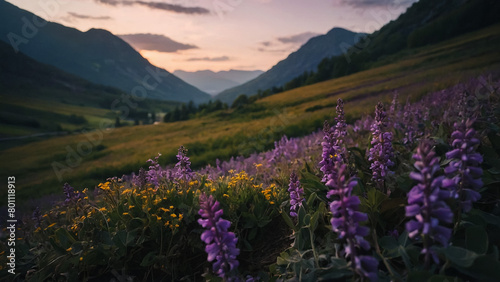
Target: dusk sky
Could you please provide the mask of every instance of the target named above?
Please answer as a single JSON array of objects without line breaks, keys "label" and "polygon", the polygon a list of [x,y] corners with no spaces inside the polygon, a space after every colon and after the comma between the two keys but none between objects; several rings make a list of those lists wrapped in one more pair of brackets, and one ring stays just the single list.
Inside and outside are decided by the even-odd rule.
[{"label": "dusk sky", "polygon": [[[417,0],[42,0],[6,0],[21,8],[25,9],[51,21],[86,31],[91,28],[102,28],[122,37],[152,63],[171,72],[178,69],[189,71],[208,69],[215,71],[232,69],[251,70],[267,70],[296,50],[311,37],[327,32],[334,27],[341,27],[358,32],[373,32],[392,19],[396,18]],[[51,9],[47,9],[47,3],[53,4]]]}]

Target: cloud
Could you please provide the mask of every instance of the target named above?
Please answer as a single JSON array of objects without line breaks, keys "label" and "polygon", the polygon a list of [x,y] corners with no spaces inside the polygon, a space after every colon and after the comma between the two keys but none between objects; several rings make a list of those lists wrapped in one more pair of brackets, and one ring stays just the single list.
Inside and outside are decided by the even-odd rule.
[{"label": "cloud", "polygon": [[306,42],[312,37],[319,35],[321,35],[320,34],[312,32],[304,32],[302,33],[284,37],[280,37],[276,39],[282,43],[289,44],[287,43],[298,44],[302,44]]},{"label": "cloud", "polygon": [[272,45],[273,44],[269,41],[268,41],[261,42],[262,45],[266,47],[268,47]]},{"label": "cloud", "polygon": [[228,61],[231,59],[227,56],[222,56],[218,57],[206,57],[190,58],[185,61],[206,61],[217,62],[224,61]]},{"label": "cloud", "polygon": [[271,49],[261,48],[256,49],[260,52],[264,52],[277,53],[290,52],[290,50],[288,49]]},{"label": "cloud", "polygon": [[84,15],[72,12],[68,12],[68,15],[73,18],[82,19],[100,20],[108,20],[112,19],[111,17],[107,16],[96,16]]},{"label": "cloud", "polygon": [[152,9],[162,10],[176,13],[191,14],[207,14],[211,12],[207,9],[202,7],[186,7],[181,5],[159,2],[143,1],[137,0],[133,1],[129,0],[95,0],[96,2],[114,6],[119,6],[117,5],[125,6],[138,5],[145,6]]},{"label": "cloud", "polygon": [[195,49],[199,47],[189,44],[185,44],[177,42],[163,35],[144,33],[139,34],[133,34],[117,35],[135,48],[141,50],[152,50],[154,51],[171,53],[176,52],[179,50]]},{"label": "cloud", "polygon": [[261,47],[257,47],[257,51],[261,52],[280,53],[293,51],[299,46],[303,44],[308,41],[312,37],[320,35],[319,33],[311,32],[304,32],[298,34],[276,38],[270,41],[266,41],[260,42]]},{"label": "cloud", "polygon": [[380,7],[395,6],[407,6],[412,3],[418,1],[416,0],[340,0],[340,3],[343,4],[358,8]]}]

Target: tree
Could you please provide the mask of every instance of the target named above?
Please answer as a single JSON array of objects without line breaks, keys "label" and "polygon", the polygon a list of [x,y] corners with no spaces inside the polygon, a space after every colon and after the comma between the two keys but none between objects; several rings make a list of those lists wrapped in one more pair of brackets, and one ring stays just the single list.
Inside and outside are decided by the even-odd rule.
[{"label": "tree", "polygon": [[249,104],[249,100],[247,96],[243,94],[239,96],[238,96],[236,100],[233,103],[231,107],[231,108],[235,109],[236,108],[238,109],[243,107],[248,104]]}]

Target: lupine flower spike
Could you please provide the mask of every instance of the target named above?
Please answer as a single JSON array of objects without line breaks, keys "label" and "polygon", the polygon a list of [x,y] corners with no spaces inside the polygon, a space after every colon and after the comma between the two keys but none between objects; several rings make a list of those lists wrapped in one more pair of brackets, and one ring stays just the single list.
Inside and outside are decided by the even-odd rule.
[{"label": "lupine flower spike", "polygon": [[320,170],[325,174],[322,180],[328,187],[333,187],[336,176],[334,168],[336,162],[342,162],[346,154],[343,144],[343,139],[346,135],[346,126],[343,108],[343,99],[338,99],[336,108],[337,112],[336,125],[332,128],[325,119],[324,126],[324,134],[323,141],[321,144],[323,149],[322,158],[319,164],[321,166]]},{"label": "lupine flower spike", "polygon": [[290,178],[290,182],[289,186],[288,191],[290,194],[290,216],[294,217],[298,217],[297,212],[299,208],[302,204],[304,200],[303,196],[304,192],[303,188],[301,188],[300,183],[297,176],[295,172],[292,172]]},{"label": "lupine flower spike", "polygon": [[394,164],[392,160],[394,156],[393,152],[392,141],[393,137],[392,132],[384,131],[387,127],[386,118],[387,116],[382,103],[379,102],[376,107],[375,116],[375,120],[371,128],[373,138],[371,142],[373,146],[369,151],[369,161],[371,161],[372,179],[382,187],[386,176],[390,172],[389,167],[393,166]]},{"label": "lupine flower spike", "polygon": [[463,212],[467,212],[471,210],[473,203],[480,199],[481,196],[478,191],[483,185],[481,178],[483,172],[480,166],[483,160],[482,156],[476,152],[476,147],[480,142],[473,127],[474,120],[470,119],[465,122],[454,123],[455,129],[451,136],[453,138],[452,145],[454,149],[445,154],[447,158],[452,160],[445,169],[445,173],[454,180],[457,188],[455,197],[459,199],[459,203]]},{"label": "lupine flower spike", "polygon": [[406,206],[406,216],[412,218],[406,225],[409,237],[413,239],[422,238],[424,246],[422,253],[425,254],[425,265],[429,266],[431,257],[435,263],[439,262],[437,255],[431,248],[433,241],[439,243],[444,246],[447,246],[451,235],[451,229],[444,225],[452,223],[454,215],[450,208],[445,201],[451,196],[451,191],[442,188],[445,176],[436,176],[440,169],[439,160],[432,148],[432,146],[429,141],[423,141],[417,148],[417,152],[413,155],[416,171],[410,173],[410,178],[419,182],[408,192],[408,206]]},{"label": "lupine flower spike", "polygon": [[63,187],[63,191],[66,197],[65,202],[67,204],[71,202],[76,202],[79,200],[84,198],[84,197],[83,193],[77,191],[75,192],[74,188],[67,183],[65,183]]},{"label": "lupine flower spike", "polygon": [[189,157],[187,157],[187,150],[184,146],[180,146],[178,152],[176,156],[178,160],[178,163],[174,166],[177,170],[175,174],[175,178],[179,180],[183,180],[187,182],[192,179],[192,177],[193,173],[191,168],[190,167],[191,163]]},{"label": "lupine flower spike", "polygon": [[146,181],[154,185],[154,187],[158,187],[161,176],[161,167],[158,160],[161,155],[159,152],[158,155],[153,159],[148,159],[150,160],[146,161],[150,163],[149,169],[146,174]]},{"label": "lupine flower spike", "polygon": [[231,275],[231,272],[238,267],[239,263],[236,258],[239,254],[239,249],[235,247],[238,240],[233,232],[229,232],[227,231],[231,224],[228,220],[222,219],[223,211],[220,207],[220,203],[214,199],[212,195],[207,197],[205,194],[200,194],[200,209],[198,213],[202,218],[198,219],[198,223],[204,228],[207,229],[201,234],[201,239],[206,245],[205,251],[208,253],[207,261],[212,262],[213,260],[213,271],[220,277],[228,281],[235,281],[238,279]]},{"label": "lupine flower spike", "polygon": [[367,278],[371,281],[376,281],[377,277],[378,261],[370,256],[364,256],[358,255],[358,249],[370,250],[370,245],[363,237],[367,236],[370,231],[368,227],[358,225],[360,222],[368,220],[368,215],[359,211],[360,200],[357,195],[352,195],[353,187],[357,185],[357,181],[353,179],[346,179],[346,164],[335,163],[335,167],[337,178],[331,194],[336,196],[336,200],[332,201],[330,205],[330,210],[333,216],[331,220],[333,231],[337,233],[339,238],[345,239],[346,243],[345,251],[346,255],[350,257],[351,262],[355,271],[362,276]]}]

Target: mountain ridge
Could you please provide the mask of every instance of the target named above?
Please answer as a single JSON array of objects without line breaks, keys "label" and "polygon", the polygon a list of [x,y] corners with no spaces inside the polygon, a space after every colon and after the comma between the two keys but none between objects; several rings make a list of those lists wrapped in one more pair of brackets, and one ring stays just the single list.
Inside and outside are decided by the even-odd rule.
[{"label": "mountain ridge", "polygon": [[310,39],[297,50],[291,53],[283,60],[279,62],[270,69],[256,78],[239,86],[223,91],[215,96],[215,98],[227,103],[234,101],[239,95],[244,94],[249,95],[256,94],[259,89],[264,90],[273,87],[278,87],[282,86],[287,82],[306,71],[310,71],[315,70],[317,66],[323,58],[334,55],[341,55],[343,50],[355,44],[359,39],[365,35],[364,33],[356,33],[340,27],[334,27],[325,34],[314,37]]},{"label": "mountain ridge", "polygon": [[[208,94],[185,82],[163,69],[154,66],[127,43],[107,30],[92,28],[85,32],[56,23],[46,21],[34,14],[19,8],[5,1],[0,1],[0,40],[9,43],[15,43],[13,47],[39,62],[51,65],[67,72],[81,77],[94,83],[116,87],[128,93],[137,92],[147,92],[147,97],[152,99],[169,100],[185,102],[192,100],[197,103],[206,102],[211,98]],[[32,34],[25,32],[28,28],[32,28]]]},{"label": "mountain ridge", "polygon": [[248,71],[231,69],[227,71],[221,71],[215,72],[211,70],[201,70],[193,72],[189,72],[181,70],[175,70],[173,74],[203,91],[212,95],[214,95],[227,89],[237,86],[257,77],[257,76],[265,72],[260,70]]}]

